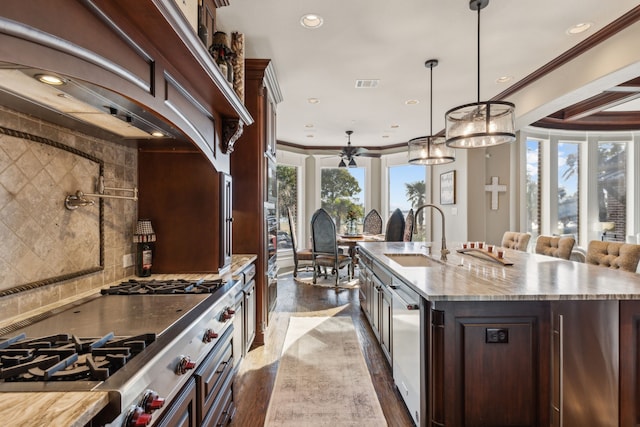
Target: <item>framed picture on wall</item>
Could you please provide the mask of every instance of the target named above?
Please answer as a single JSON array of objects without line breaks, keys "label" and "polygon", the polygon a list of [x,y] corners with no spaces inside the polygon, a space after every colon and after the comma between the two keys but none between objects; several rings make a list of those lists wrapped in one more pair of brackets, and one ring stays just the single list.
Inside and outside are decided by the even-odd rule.
[{"label": "framed picture on wall", "polygon": [[456,202],[455,198],[456,194],[455,169],[441,174],[440,177],[440,204],[442,205],[455,204]]}]

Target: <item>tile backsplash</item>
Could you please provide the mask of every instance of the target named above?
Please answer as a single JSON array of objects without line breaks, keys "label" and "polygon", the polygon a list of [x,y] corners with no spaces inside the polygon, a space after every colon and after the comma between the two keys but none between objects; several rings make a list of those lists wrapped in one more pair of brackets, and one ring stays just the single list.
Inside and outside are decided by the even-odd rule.
[{"label": "tile backsplash", "polygon": [[[96,204],[71,211],[64,207],[64,197],[79,190],[92,194],[99,174],[99,163],[57,148],[19,137],[0,134],[0,243],[0,291],[49,278],[97,267],[100,261],[99,232],[99,198],[89,197]],[[0,297],[0,323],[7,320],[86,293],[133,274],[133,267],[123,268],[123,256],[134,252],[132,232],[137,216],[136,201],[104,198],[104,269],[93,273]],[[31,117],[0,106],[0,126],[23,132],[63,144],[102,161],[106,187],[131,188],[137,185],[137,151],[135,147],[122,145],[90,136]]]}]

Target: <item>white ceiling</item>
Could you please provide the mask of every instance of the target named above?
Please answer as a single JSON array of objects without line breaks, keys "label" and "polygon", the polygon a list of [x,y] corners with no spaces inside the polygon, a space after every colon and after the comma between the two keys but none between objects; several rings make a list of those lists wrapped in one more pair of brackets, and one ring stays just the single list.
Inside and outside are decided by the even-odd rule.
[{"label": "white ceiling", "polygon": [[[423,64],[428,59],[439,59],[439,64],[433,71],[433,133],[444,129],[444,115],[447,110],[477,100],[477,12],[469,10],[469,0],[231,0],[229,6],[218,9],[216,27],[226,32],[238,31],[245,34],[245,58],[272,58],[283,99],[278,108],[277,138],[281,141],[313,147],[338,146],[346,143],[345,130],[354,130],[351,140],[355,146],[375,147],[398,144],[429,133],[429,71]],[[638,5],[635,0],[538,0],[532,3],[519,0],[492,0],[481,13],[481,101],[492,98]],[[301,16],[312,12],[323,17],[325,25],[315,30],[304,29],[299,23]],[[581,22],[593,23],[590,31],[577,35],[567,35],[566,29]],[[355,89],[356,79],[380,79],[376,89]],[[513,76],[509,83],[495,83],[500,76]],[[307,102],[308,98],[318,98],[320,102],[314,105]],[[419,100],[417,105],[405,105],[408,99]]]}]

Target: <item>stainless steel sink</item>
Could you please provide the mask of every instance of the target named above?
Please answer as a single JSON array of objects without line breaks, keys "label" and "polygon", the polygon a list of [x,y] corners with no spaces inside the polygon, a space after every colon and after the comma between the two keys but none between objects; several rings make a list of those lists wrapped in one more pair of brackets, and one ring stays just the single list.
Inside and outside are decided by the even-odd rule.
[{"label": "stainless steel sink", "polygon": [[429,267],[440,266],[441,264],[438,260],[434,260],[434,259],[424,254],[420,253],[386,253],[385,256],[404,267]]}]

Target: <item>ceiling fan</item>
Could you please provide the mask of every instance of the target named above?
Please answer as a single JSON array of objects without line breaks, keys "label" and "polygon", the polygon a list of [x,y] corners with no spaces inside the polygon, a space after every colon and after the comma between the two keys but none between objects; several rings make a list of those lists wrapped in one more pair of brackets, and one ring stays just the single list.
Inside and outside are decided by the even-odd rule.
[{"label": "ceiling fan", "polygon": [[350,138],[354,131],[350,130],[347,130],[346,133],[348,137],[348,141],[347,146],[343,147],[339,155],[342,158],[338,166],[341,167],[357,167],[357,165],[354,158],[361,155],[368,156],[368,150],[363,147],[355,147],[351,145]]}]

